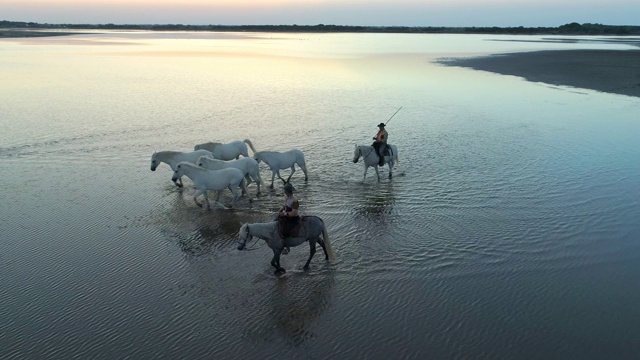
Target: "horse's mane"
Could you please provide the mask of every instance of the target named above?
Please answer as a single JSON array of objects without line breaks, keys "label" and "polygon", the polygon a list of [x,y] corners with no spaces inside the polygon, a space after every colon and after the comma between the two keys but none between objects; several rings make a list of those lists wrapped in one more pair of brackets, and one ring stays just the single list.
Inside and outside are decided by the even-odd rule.
[{"label": "horse's mane", "polygon": [[239,230],[239,236],[241,236],[245,231],[248,225],[249,224],[246,223],[242,224]]},{"label": "horse's mane", "polygon": [[254,152],[254,156],[259,156],[265,154],[274,154],[278,153],[278,154],[281,152],[274,151],[270,151],[264,150],[266,151],[259,151],[255,153]]},{"label": "horse's mane", "polygon": [[182,152],[176,151],[159,151],[155,153],[157,158],[159,159],[163,159],[167,160],[181,153]]},{"label": "horse's mane", "polygon": [[201,159],[204,160],[211,162],[226,162],[223,160],[213,158],[203,155],[198,160],[200,161]]},{"label": "horse's mane", "polygon": [[211,148],[211,151],[215,149],[217,147],[221,145],[222,145],[222,143],[216,142],[206,142],[208,143],[203,143],[198,145],[199,149],[202,149]]},{"label": "horse's mane", "polygon": [[184,161],[182,162],[180,162],[179,165],[185,166],[198,170],[208,170],[204,168],[190,162]]}]

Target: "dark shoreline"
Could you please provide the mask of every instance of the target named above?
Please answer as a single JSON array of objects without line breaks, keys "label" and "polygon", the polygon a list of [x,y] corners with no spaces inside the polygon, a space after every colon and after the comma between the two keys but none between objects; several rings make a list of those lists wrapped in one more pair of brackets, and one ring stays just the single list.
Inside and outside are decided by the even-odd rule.
[{"label": "dark shoreline", "polygon": [[533,82],[541,82],[549,84],[589,89],[609,93],[640,97],[640,50],[547,50],[533,52],[500,54],[483,57],[450,59],[442,59],[437,62],[449,66],[464,67],[506,75],[518,76]]},{"label": "dark shoreline", "polygon": [[267,32],[342,33],[346,32],[357,33],[405,33],[428,34],[484,34],[507,35],[569,35],[640,36],[640,26],[634,25],[609,25],[585,23],[581,24],[575,22],[555,27],[504,27],[490,26],[478,27],[474,26],[458,27],[432,26],[363,26],[326,24],[310,25],[197,25],[171,24],[55,24],[15,21],[0,20],[0,29],[28,30],[129,30],[166,31],[204,31],[227,32]]},{"label": "dark shoreline", "polygon": [[0,29],[0,38],[22,38],[41,37],[62,36],[75,35],[80,34],[79,32],[57,31],[51,31],[29,30],[3,29]]}]

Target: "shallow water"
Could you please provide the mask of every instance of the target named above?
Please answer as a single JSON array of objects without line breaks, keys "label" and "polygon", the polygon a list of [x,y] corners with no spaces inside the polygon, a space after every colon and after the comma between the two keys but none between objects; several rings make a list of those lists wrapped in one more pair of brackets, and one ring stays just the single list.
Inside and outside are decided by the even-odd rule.
[{"label": "shallow water", "polygon": [[[440,57],[480,55],[495,52],[572,48],[621,48],[625,45],[496,41],[513,37],[485,36],[372,34],[239,34],[119,32],[36,39],[0,39],[0,153],[1,185],[0,296],[0,357],[5,358],[326,358],[631,358],[637,354],[639,248],[640,127],[638,98],[530,83],[522,79],[430,63]],[[327,264],[318,251],[308,272],[302,271],[309,247],[295,248],[280,261],[288,273],[277,278],[269,264],[272,251],[260,240],[248,252],[235,250],[240,223],[269,221],[282,200],[280,184],[251,203],[244,197],[233,210],[203,211],[192,202],[193,188],[175,189],[168,166],[149,171],[151,153],[162,150],[188,151],[197,143],[249,138],[258,150],[303,149],[311,175],[307,183],[299,169],[292,177],[304,212],[324,218],[338,260]],[[363,165],[353,163],[354,144],[369,144],[379,122],[387,120],[402,105],[402,110],[389,122],[390,142],[398,146],[400,162],[391,181],[384,167],[379,184],[371,168],[363,184]],[[272,175],[263,167],[262,180],[269,181]]]}]

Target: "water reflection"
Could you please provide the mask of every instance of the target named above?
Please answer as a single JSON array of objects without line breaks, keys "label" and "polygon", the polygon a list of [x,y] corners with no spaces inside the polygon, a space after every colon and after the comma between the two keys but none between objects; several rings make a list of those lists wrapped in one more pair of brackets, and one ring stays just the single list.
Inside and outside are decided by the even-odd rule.
[{"label": "water reflection", "polygon": [[[150,224],[159,224],[165,232],[173,234],[172,238],[177,239],[177,243],[183,252],[195,256],[210,254],[220,249],[233,244],[237,239],[240,226],[244,223],[256,223],[273,221],[282,200],[281,190],[269,192],[262,196],[249,201],[247,197],[240,198],[233,209],[226,209],[212,203],[211,211],[195,206],[192,197],[196,190],[187,185],[182,190],[167,184],[163,192],[165,207],[153,210],[146,222]],[[220,200],[223,204],[232,198],[228,190],[222,193]],[[298,193],[301,198],[304,198],[304,189]],[[211,200],[214,194],[209,194]]]},{"label": "water reflection", "polygon": [[258,322],[259,326],[247,330],[254,336],[263,339],[267,339],[275,337],[280,337],[298,346],[318,335],[311,330],[311,324],[322,315],[325,310],[330,306],[335,284],[334,271],[330,270],[312,273],[304,272],[292,272],[275,279],[273,284],[268,293],[265,306],[265,318]]},{"label": "water reflection", "polygon": [[396,202],[395,195],[394,186],[392,182],[382,183],[369,186],[370,185],[365,185],[359,190],[352,192],[353,200],[355,204],[354,209],[354,213],[355,217],[364,217],[369,219],[381,221],[385,220],[388,216],[394,212],[395,200]]},{"label": "water reflection", "polygon": [[[185,253],[196,256],[210,254],[218,249],[231,245],[237,240],[237,235],[241,224],[245,222],[254,222],[253,218],[260,217],[259,209],[254,208],[247,198],[238,199],[235,209],[224,209],[212,205],[212,210],[205,210],[196,206],[192,200],[194,190],[189,188],[179,189],[172,187],[165,191],[166,208],[153,210],[147,222],[160,224],[164,232],[173,234],[172,238],[176,239],[181,250]],[[220,200],[230,196],[224,193]]]},{"label": "water reflection", "polygon": [[[215,322],[231,333],[239,331],[259,342],[283,341],[296,347],[319,336],[311,330],[313,322],[320,318],[330,305],[335,285],[334,272],[330,264],[324,261],[324,256],[314,257],[312,270],[308,272],[297,270],[292,266],[285,275],[278,277],[272,276],[272,269],[268,262],[271,253],[262,240],[255,243],[255,251],[236,251],[234,246],[241,223],[266,222],[274,213],[270,210],[282,196],[267,196],[254,205],[231,210],[218,210],[204,211],[191,203],[188,189],[167,197],[170,203],[163,211],[156,210],[158,220],[164,228],[173,233],[182,252],[188,255],[183,264],[190,275],[177,286],[180,291],[197,299],[196,303],[215,315]],[[308,255],[308,246],[302,245],[288,256],[287,261],[291,264],[305,260]],[[234,342],[233,346],[242,346]]]},{"label": "water reflection", "polygon": [[184,237],[180,236],[178,242],[180,247],[183,252],[193,255],[199,255],[208,254],[220,247],[232,244],[236,237],[242,220],[236,211],[229,210],[225,211],[223,210],[215,214],[215,219],[211,216],[203,216],[192,223],[193,231]]}]

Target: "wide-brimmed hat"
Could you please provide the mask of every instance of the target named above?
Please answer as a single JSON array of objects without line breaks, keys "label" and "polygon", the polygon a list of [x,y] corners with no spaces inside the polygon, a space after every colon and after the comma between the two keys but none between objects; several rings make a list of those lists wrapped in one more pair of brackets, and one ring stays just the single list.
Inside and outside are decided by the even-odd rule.
[{"label": "wide-brimmed hat", "polygon": [[292,193],[296,190],[292,184],[290,183],[286,183],[284,186],[284,191],[287,192]]},{"label": "wide-brimmed hat", "polygon": [[379,125],[378,123],[378,127],[380,127],[384,128],[385,126],[385,124],[384,123],[380,123]]}]

